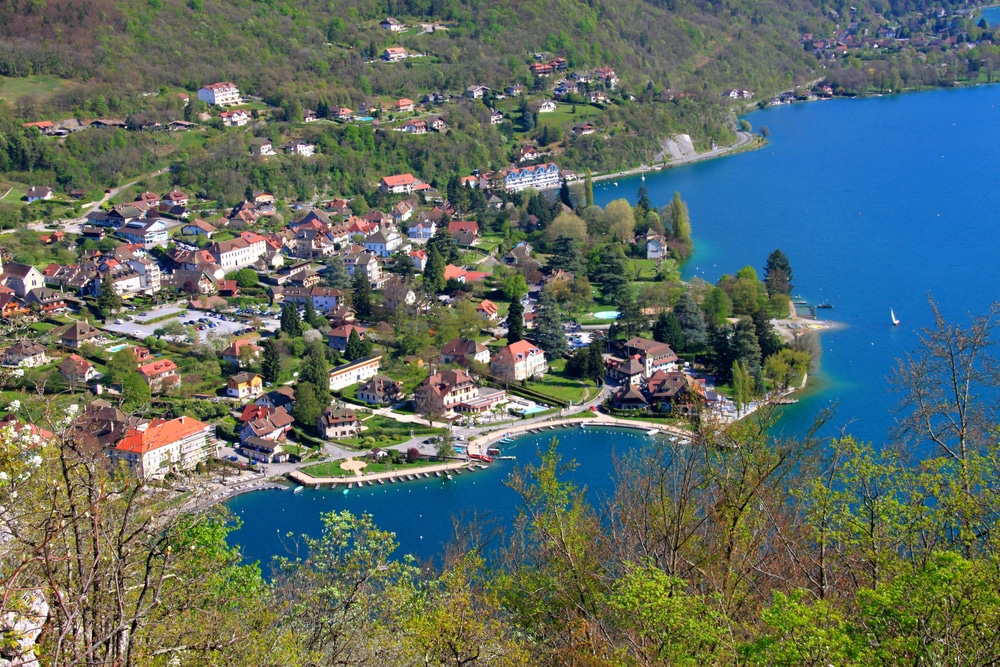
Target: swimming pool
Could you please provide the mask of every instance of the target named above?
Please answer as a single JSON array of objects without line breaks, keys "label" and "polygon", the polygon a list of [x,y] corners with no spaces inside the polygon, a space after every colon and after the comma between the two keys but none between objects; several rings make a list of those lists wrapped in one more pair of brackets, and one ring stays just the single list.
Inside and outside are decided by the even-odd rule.
[{"label": "swimming pool", "polygon": [[374,117],[368,116],[360,116],[355,118],[358,120],[364,122],[370,122],[374,120]]},{"label": "swimming pool", "polygon": [[616,311],[601,311],[593,313],[593,317],[597,319],[610,320],[615,320],[619,318],[620,312],[615,310]]},{"label": "swimming pool", "polygon": [[111,347],[105,348],[107,352],[114,353],[126,348],[129,344],[124,343],[122,344],[118,344]]}]

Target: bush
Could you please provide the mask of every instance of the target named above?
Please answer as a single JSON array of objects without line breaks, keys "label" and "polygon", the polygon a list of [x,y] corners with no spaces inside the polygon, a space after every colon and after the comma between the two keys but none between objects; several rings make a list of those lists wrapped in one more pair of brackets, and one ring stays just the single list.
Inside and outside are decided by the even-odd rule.
[{"label": "bush", "polygon": [[414,447],[410,447],[412,448],[407,449],[406,456],[406,460],[408,463],[412,463],[420,459],[420,453],[418,449]]}]

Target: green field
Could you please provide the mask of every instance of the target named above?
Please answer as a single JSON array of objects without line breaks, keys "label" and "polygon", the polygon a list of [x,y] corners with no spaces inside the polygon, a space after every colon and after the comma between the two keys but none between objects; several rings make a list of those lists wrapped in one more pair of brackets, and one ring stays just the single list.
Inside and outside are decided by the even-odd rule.
[{"label": "green field", "polygon": [[27,77],[0,77],[0,97],[12,102],[23,96],[30,95],[41,98],[45,97],[71,82],[52,75],[34,75]]},{"label": "green field", "polygon": [[540,380],[527,382],[527,388],[563,401],[574,403],[584,400],[589,396],[589,391],[580,380],[564,376],[565,359],[560,359],[550,363],[550,371]]},{"label": "green field", "polygon": [[[412,463],[402,463],[398,464],[370,462],[363,470],[364,474],[389,472],[394,471],[408,471],[431,465],[440,465],[440,461],[419,460]],[[340,467],[342,461],[331,461],[301,468],[302,472],[318,477],[352,477],[354,473],[344,470]]]}]

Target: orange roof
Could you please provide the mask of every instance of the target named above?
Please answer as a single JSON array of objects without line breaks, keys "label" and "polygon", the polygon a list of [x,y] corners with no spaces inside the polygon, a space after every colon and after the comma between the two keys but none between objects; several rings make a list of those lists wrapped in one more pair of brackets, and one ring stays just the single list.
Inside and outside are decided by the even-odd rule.
[{"label": "orange roof", "polygon": [[498,307],[491,300],[485,299],[477,306],[477,310],[481,310],[490,315],[496,314],[498,311]]},{"label": "orange roof", "polygon": [[143,454],[158,448],[172,444],[207,428],[208,424],[188,416],[182,416],[167,422],[161,419],[154,420],[145,431],[133,430],[116,445],[116,449]]},{"label": "orange roof", "polygon": [[412,174],[407,173],[403,174],[383,177],[382,180],[387,186],[392,187],[411,184],[415,182],[416,180]]},{"label": "orange roof", "polygon": [[52,128],[55,124],[51,121],[46,120],[42,121],[24,123],[22,127],[36,127],[40,129],[45,129]]},{"label": "orange roof", "polygon": [[169,359],[162,360],[159,360],[140,366],[138,370],[142,374],[147,377],[155,376],[170,371],[176,371],[178,368],[175,362]]},{"label": "orange roof", "polygon": [[395,106],[400,107],[407,106],[411,106],[415,104],[414,101],[408,98],[400,98],[395,102]]}]

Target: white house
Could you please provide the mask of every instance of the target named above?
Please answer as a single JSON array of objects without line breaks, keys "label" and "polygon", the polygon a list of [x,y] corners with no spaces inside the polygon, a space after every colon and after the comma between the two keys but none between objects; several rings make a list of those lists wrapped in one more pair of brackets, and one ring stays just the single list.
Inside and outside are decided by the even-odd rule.
[{"label": "white house", "polygon": [[558,188],[561,184],[560,171],[557,165],[552,162],[539,165],[508,169],[501,171],[507,191],[519,191],[531,188],[541,190]]},{"label": "white house", "polygon": [[379,26],[384,29],[389,30],[392,32],[401,32],[406,30],[406,25],[396,19],[388,16],[387,18],[380,22]]},{"label": "white house", "polygon": [[222,119],[224,126],[231,127],[241,127],[247,125],[249,122],[250,116],[245,110],[233,110],[220,113],[220,118]]},{"label": "white house", "polygon": [[492,374],[510,381],[521,381],[533,377],[541,376],[547,371],[548,367],[543,350],[524,340],[506,346],[493,355],[490,364]]},{"label": "white house", "polygon": [[430,219],[419,220],[408,228],[408,235],[411,240],[425,240],[433,237],[437,229],[436,222]]},{"label": "white house", "polygon": [[315,154],[316,145],[307,143],[300,141],[285,144],[284,148],[286,153],[292,155],[299,155],[303,157],[309,157]]},{"label": "white house", "polygon": [[558,105],[555,101],[551,100],[546,100],[541,103],[538,109],[538,113],[545,113],[552,112],[556,111]]},{"label": "white house", "polygon": [[402,237],[397,233],[391,231],[387,232],[380,230],[366,237],[363,244],[367,251],[379,257],[385,258],[389,257],[402,247],[403,243]]},{"label": "white house", "polygon": [[380,369],[381,355],[348,363],[337,367],[331,370],[329,376],[329,390],[336,391],[363,382],[375,376]]},{"label": "white house", "polygon": [[209,104],[220,106],[236,104],[240,102],[239,90],[235,84],[230,82],[220,82],[204,86],[198,91],[198,99]]},{"label": "white house", "polygon": [[139,219],[129,222],[118,229],[117,234],[131,243],[139,244],[148,249],[158,246],[166,246],[169,238],[168,232],[165,224],[159,219]]},{"label": "white house", "polygon": [[121,463],[129,467],[141,478],[153,478],[162,477],[171,472],[192,469],[199,463],[216,453],[215,427],[188,416],[182,416],[169,421],[156,419],[144,429],[133,429],[112,448],[107,451],[113,463]]},{"label": "white house", "polygon": [[255,138],[251,140],[250,151],[252,155],[260,157],[267,157],[276,155],[276,152],[270,139],[264,138]]},{"label": "white house", "polygon": [[41,200],[50,200],[53,196],[53,192],[51,188],[43,186],[33,186],[28,189],[26,196],[27,202],[30,203]]}]

